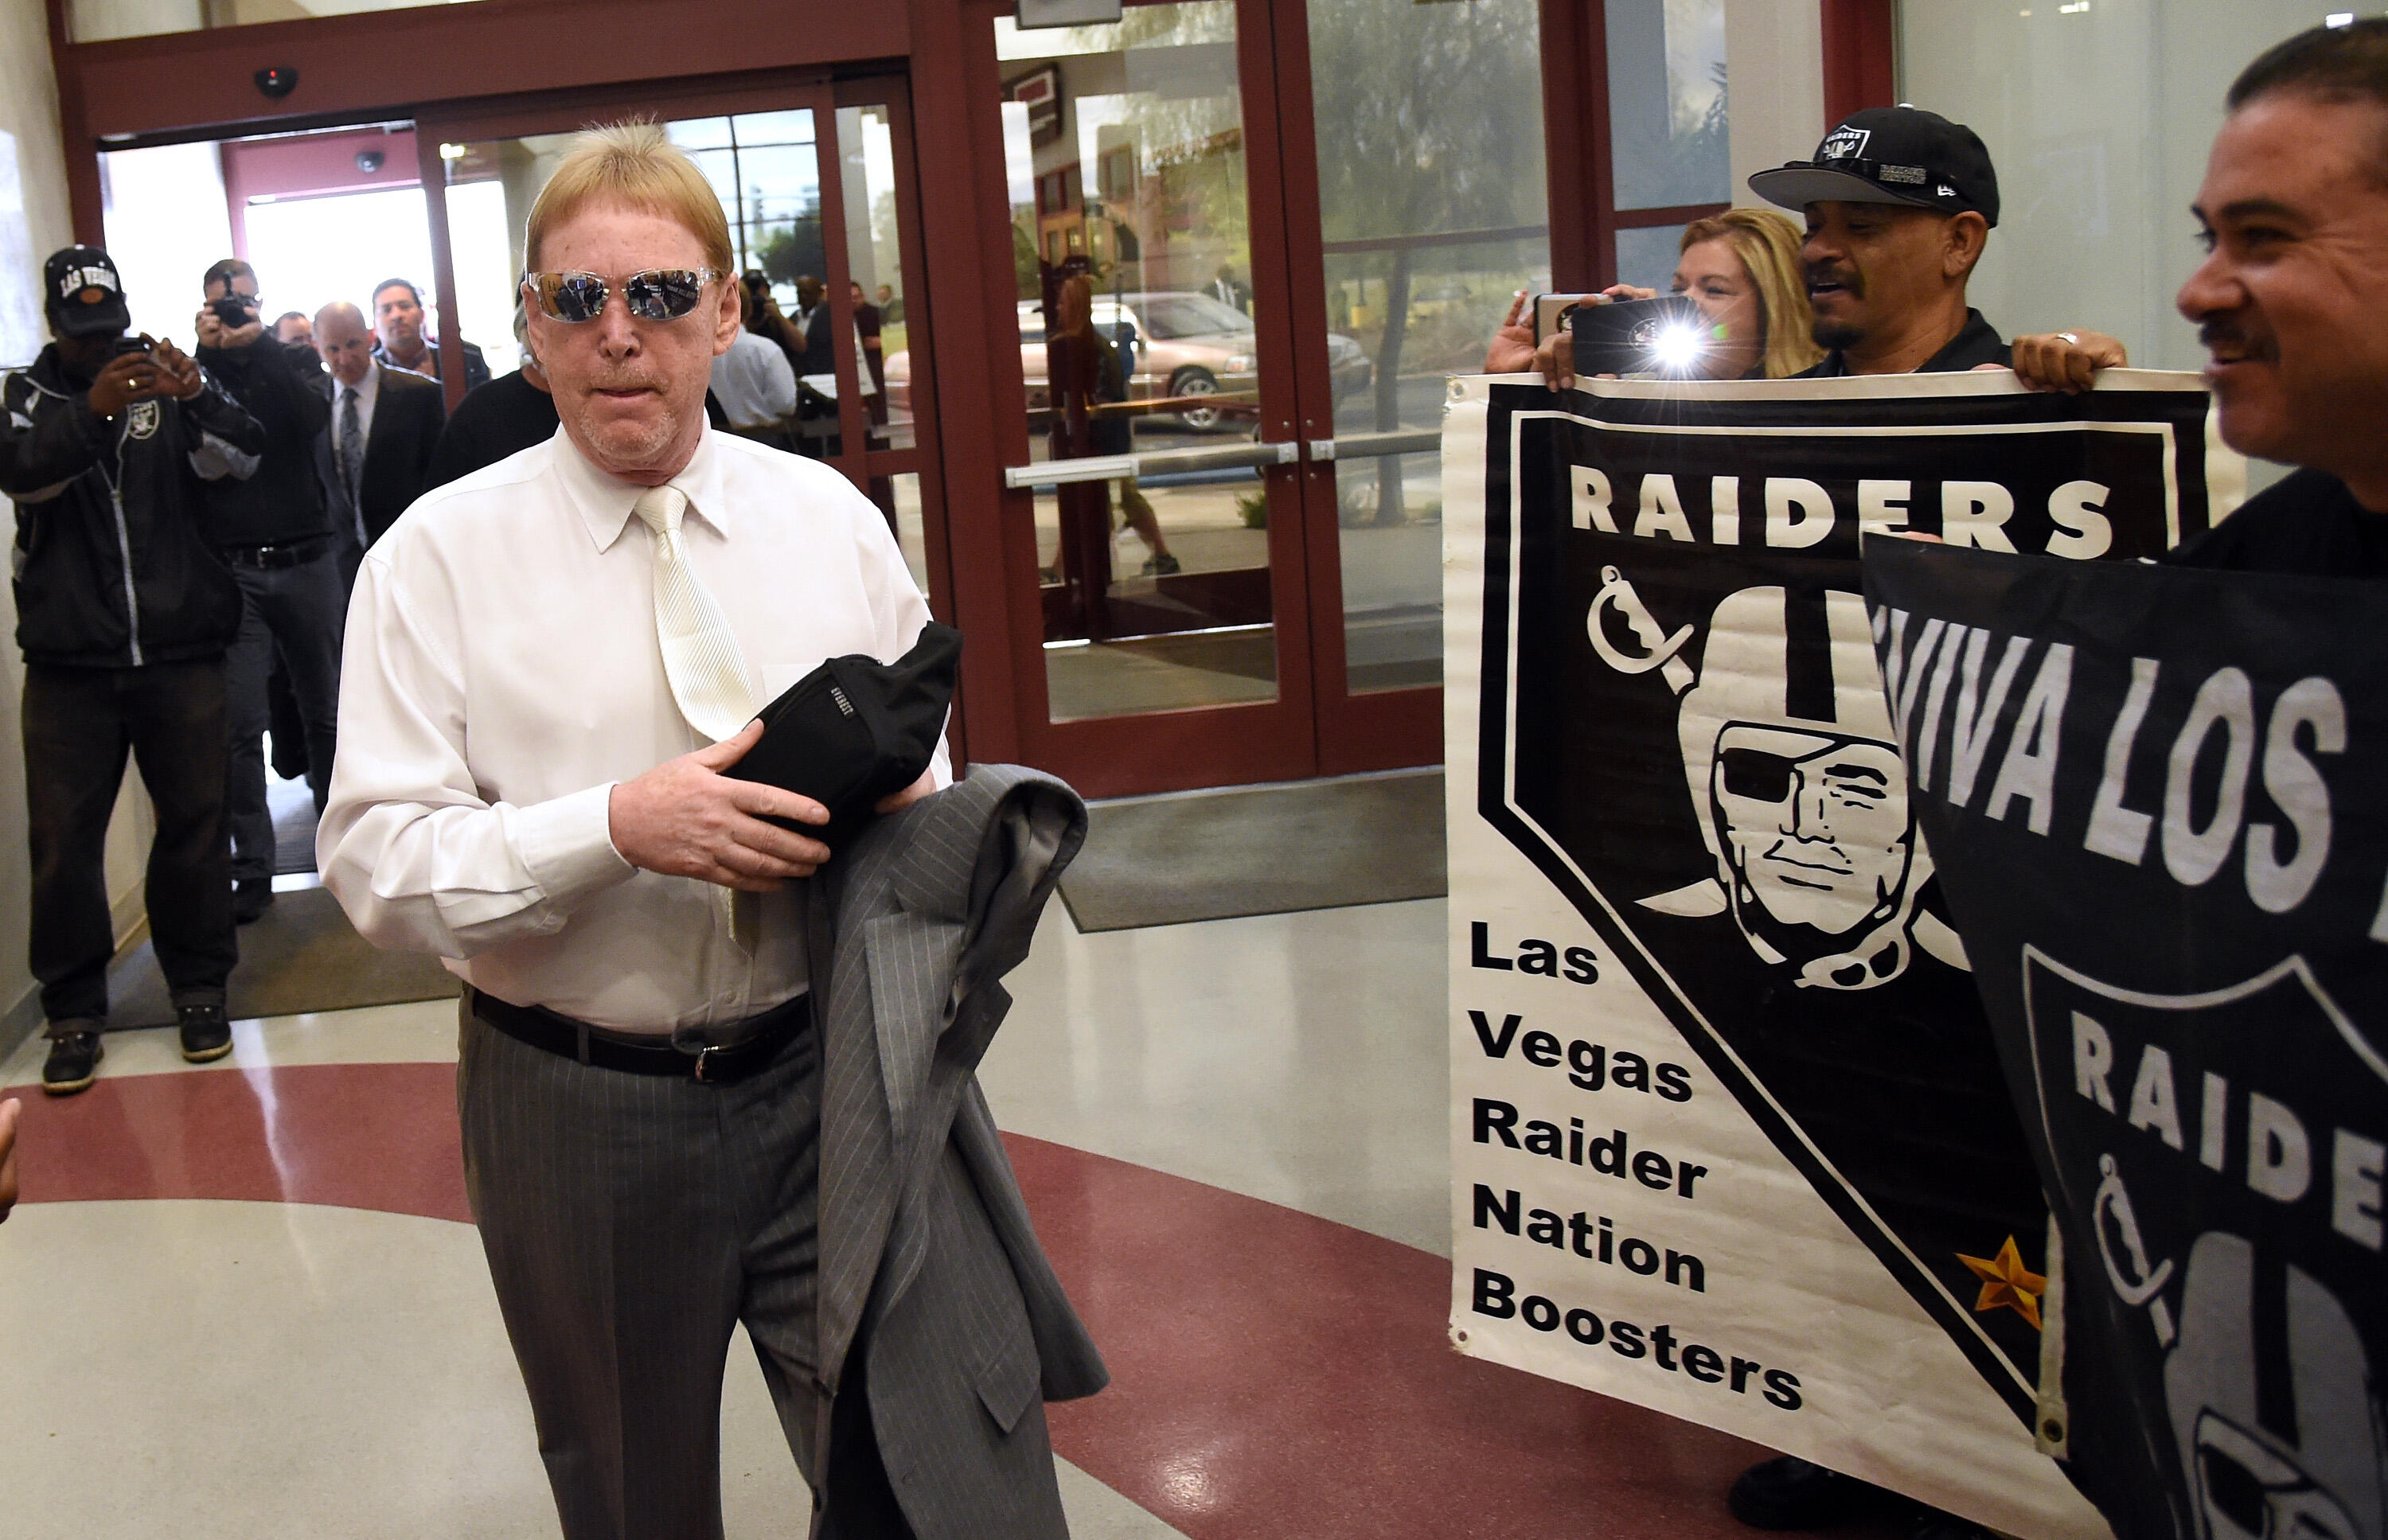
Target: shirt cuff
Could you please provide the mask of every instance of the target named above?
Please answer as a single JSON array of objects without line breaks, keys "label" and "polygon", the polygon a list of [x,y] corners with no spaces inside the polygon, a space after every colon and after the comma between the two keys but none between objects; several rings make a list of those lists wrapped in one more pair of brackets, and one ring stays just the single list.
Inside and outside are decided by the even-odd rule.
[{"label": "shirt cuff", "polygon": [[609,806],[614,783],[610,782],[517,810],[516,839],[521,858],[549,904],[565,905],[632,877],[636,869],[619,854],[611,841]]}]

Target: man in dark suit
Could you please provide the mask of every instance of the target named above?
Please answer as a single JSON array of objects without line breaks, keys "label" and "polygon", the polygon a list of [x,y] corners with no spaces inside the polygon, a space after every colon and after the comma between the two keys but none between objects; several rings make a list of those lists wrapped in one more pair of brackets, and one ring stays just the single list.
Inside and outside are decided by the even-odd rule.
[{"label": "man in dark suit", "polygon": [[330,369],[331,418],[316,443],[315,462],[331,507],[345,577],[351,583],[363,552],[425,489],[432,455],[445,419],[444,398],[438,383],[381,363],[373,357],[373,336],[361,311],[351,304],[336,301],[317,313],[314,328],[317,347]]}]

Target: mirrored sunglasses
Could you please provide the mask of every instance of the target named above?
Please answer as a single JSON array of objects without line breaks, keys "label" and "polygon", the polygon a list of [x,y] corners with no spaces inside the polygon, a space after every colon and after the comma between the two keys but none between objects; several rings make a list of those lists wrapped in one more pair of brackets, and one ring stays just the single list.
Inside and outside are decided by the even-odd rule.
[{"label": "mirrored sunglasses", "polygon": [[[706,284],[723,275],[713,270],[659,269],[633,273],[619,284],[630,315],[648,321],[670,321],[689,314],[699,302]],[[614,287],[604,277],[590,271],[525,273],[522,281],[543,314],[554,320],[576,324],[594,320],[603,312]]]}]

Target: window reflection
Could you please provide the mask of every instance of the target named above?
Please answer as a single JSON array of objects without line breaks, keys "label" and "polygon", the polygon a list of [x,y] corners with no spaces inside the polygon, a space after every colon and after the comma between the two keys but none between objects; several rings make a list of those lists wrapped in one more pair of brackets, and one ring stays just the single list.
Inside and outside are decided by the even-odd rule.
[{"label": "window reflection", "polygon": [[1538,89],[1520,89],[1519,63],[1540,57],[1539,14],[1535,0],[1475,0],[1463,5],[1414,5],[1402,0],[1311,0],[1308,10],[1327,300],[1326,348],[1335,391],[1336,482],[1349,690],[1355,693],[1440,682],[1439,474],[1432,455],[1372,452],[1367,436],[1438,429],[1449,375],[1475,372],[1514,293],[1550,286],[1543,117]]}]

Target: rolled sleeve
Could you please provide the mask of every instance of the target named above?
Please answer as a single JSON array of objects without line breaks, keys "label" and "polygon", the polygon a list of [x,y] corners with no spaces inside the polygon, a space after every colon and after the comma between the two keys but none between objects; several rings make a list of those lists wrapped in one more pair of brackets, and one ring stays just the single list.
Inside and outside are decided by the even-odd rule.
[{"label": "rolled sleeve", "polygon": [[616,783],[609,782],[523,809],[517,812],[514,836],[524,865],[549,903],[565,906],[633,876],[636,869],[619,852],[610,839],[610,796]]}]

